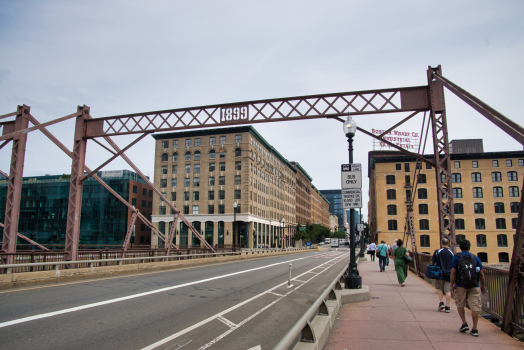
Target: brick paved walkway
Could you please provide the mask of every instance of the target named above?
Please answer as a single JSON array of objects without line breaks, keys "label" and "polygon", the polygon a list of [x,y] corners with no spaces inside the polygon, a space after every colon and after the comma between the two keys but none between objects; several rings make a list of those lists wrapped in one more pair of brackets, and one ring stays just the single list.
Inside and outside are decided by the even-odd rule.
[{"label": "brick paved walkway", "polygon": [[[371,300],[363,302],[343,305],[323,350],[366,349],[382,350],[409,349],[430,349],[463,350],[475,349],[496,350],[524,349],[524,345],[519,341],[505,334],[497,327],[481,317],[479,321],[479,337],[472,337],[469,332],[459,333],[461,322],[455,305],[452,299],[451,314],[437,311],[439,301],[433,286],[411,273],[406,280],[406,287],[399,287],[392,262],[385,272],[379,272],[378,259],[374,262],[368,261],[359,263],[358,267],[364,285],[369,286]],[[466,308],[466,315],[470,328],[472,327],[471,314]]]}]

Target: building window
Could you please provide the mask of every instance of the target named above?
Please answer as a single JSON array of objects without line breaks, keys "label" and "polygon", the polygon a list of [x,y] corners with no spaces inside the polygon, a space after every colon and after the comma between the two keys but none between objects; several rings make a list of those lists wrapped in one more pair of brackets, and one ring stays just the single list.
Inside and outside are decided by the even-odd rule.
[{"label": "building window", "polygon": [[191,159],[191,153],[192,152],[188,151],[185,153],[185,159],[186,161],[190,161]]},{"label": "building window", "polygon": [[428,170],[432,169],[432,166],[428,163],[426,163],[426,169]]},{"label": "building window", "polygon": [[213,162],[214,163],[209,163],[209,172],[214,172],[215,170],[215,163]]},{"label": "building window", "polygon": [[477,218],[479,219],[475,219],[475,228],[478,230],[485,230],[485,220],[481,218]]},{"label": "building window", "polygon": [[240,171],[241,169],[241,161],[236,161],[235,164],[235,169],[236,171]]},{"label": "building window", "polygon": [[387,199],[390,200],[395,200],[396,198],[396,190],[392,189],[388,190],[387,191]]},{"label": "building window", "polygon": [[514,202],[510,203],[510,209],[511,213],[519,213],[519,209],[520,203],[518,202]]},{"label": "building window", "polygon": [[184,201],[189,201],[190,196],[190,192],[186,191],[185,193],[184,191]]},{"label": "building window", "polygon": [[511,159],[507,159],[506,162],[506,166],[508,167],[512,167],[512,160]]},{"label": "building window", "polygon": [[210,137],[210,143],[208,144],[212,145],[215,145],[216,143],[216,137]]},{"label": "building window", "polygon": [[132,206],[136,206],[137,199],[136,198],[132,198],[132,203],[131,201]]},{"label": "building window", "polygon": [[481,187],[477,187],[473,188],[473,197],[476,198],[483,198],[483,194],[482,189]]},{"label": "building window", "polygon": [[472,161],[472,168],[478,168],[478,161]]},{"label": "building window", "polygon": [[452,174],[451,175],[452,179],[452,183],[461,183],[461,174],[459,173],[454,173]]},{"label": "building window", "polygon": [[460,161],[455,161],[454,164],[454,168],[456,169],[460,169]]},{"label": "building window", "polygon": [[219,158],[223,158],[221,159],[225,158],[225,151],[221,151],[220,153],[219,151]]},{"label": "building window", "polygon": [[446,175],[445,173],[441,173],[440,176],[441,174],[441,181],[442,183],[446,183],[447,180]]},{"label": "building window", "polygon": [[503,188],[501,187],[494,187],[493,190],[493,196],[496,198],[502,198],[503,196]]},{"label": "building window", "polygon": [[410,168],[409,163],[404,163],[404,168],[405,172],[410,172]]},{"label": "building window", "polygon": [[194,160],[200,160],[200,151],[195,151],[194,156]]},{"label": "building window", "polygon": [[218,214],[224,214],[225,212],[225,205],[218,205]]},{"label": "building window", "polygon": [[241,143],[242,141],[242,135],[235,135],[235,143]]},{"label": "building window", "polygon": [[508,181],[518,181],[518,179],[517,172],[513,171],[509,171],[511,172],[508,172]]},{"label": "building window", "polygon": [[194,173],[200,173],[200,164],[194,164]]},{"label": "building window", "polygon": [[236,148],[235,151],[235,157],[241,157],[241,150],[240,148]]},{"label": "building window", "polygon": [[412,196],[412,194],[411,190],[407,189],[409,190],[406,190],[406,201],[411,200]]},{"label": "building window", "polygon": [[455,203],[454,206],[454,213],[457,214],[464,214],[464,208],[462,203]]},{"label": "building window", "polygon": [[219,186],[224,186],[225,184],[225,176],[220,176],[219,179]]},{"label": "building window", "polygon": [[419,226],[420,230],[429,230],[429,220],[425,219],[421,219],[420,221],[419,219]]},{"label": "building window", "polygon": [[487,235],[481,234],[477,235],[476,234],[477,246],[478,247],[487,247],[486,236]]},{"label": "building window", "polygon": [[201,140],[200,138],[196,138],[194,144],[196,146],[201,146]]},{"label": "building window", "polygon": [[457,246],[461,240],[462,241],[466,239],[465,236],[466,235],[456,235],[456,240]]},{"label": "building window", "polygon": [[209,154],[209,158],[211,159],[215,159],[215,150],[211,150]]},{"label": "building window", "polygon": [[241,175],[235,175],[235,185],[241,185]]},{"label": "building window", "polygon": [[497,218],[496,221],[496,229],[506,229],[506,223],[505,218]]},{"label": "building window", "polygon": [[184,181],[184,187],[189,187],[190,185],[190,180],[189,178],[185,178]]},{"label": "building window", "polygon": [[159,215],[166,215],[166,207],[160,207],[159,210]]},{"label": "building window", "polygon": [[418,199],[427,199],[427,189],[421,188],[422,189],[418,189]]},{"label": "building window", "polygon": [[173,148],[177,148],[179,144],[178,140],[173,140]]},{"label": "building window", "polygon": [[184,213],[184,214],[188,215],[189,213],[189,206],[185,206],[183,207]]},{"label": "building window", "polygon": [[214,205],[208,205],[208,214],[214,214]]},{"label": "building window", "polygon": [[143,196],[146,196],[147,194],[147,189],[145,188],[144,187],[142,192]]},{"label": "building window", "polygon": [[498,253],[499,258],[499,262],[502,263],[507,263],[511,262],[509,260],[509,254],[504,252],[500,252],[502,253]]},{"label": "building window", "polygon": [[388,220],[388,230],[391,231],[396,231],[397,229],[397,220]]},{"label": "building window", "polygon": [[[162,188],[166,188],[167,186],[167,179],[161,179],[160,182],[160,187]],[[135,187],[134,185],[133,189],[133,193],[136,193],[135,190],[136,185]]]},{"label": "building window", "polygon": [[519,190],[518,186],[510,186],[509,189],[509,196],[512,197],[519,197]]},{"label": "building window", "polygon": [[519,166],[524,166],[524,159],[519,159],[518,162]]},{"label": "building window", "polygon": [[186,139],[185,142],[186,147],[191,147],[191,139]]},{"label": "building window", "polygon": [[416,164],[416,168],[417,170],[422,169],[422,166],[420,161],[417,161]]},{"label": "building window", "polygon": [[508,247],[507,235],[505,234],[498,234],[497,237],[497,246],[500,247]]},{"label": "building window", "polygon": [[209,183],[208,181],[209,186],[214,186],[215,184],[215,177],[209,177]]},{"label": "building window", "polygon": [[166,149],[167,148],[169,147],[169,141],[162,141],[162,148]]},{"label": "building window", "polygon": [[504,203],[499,202],[494,204],[495,212],[496,213],[505,213]]},{"label": "building window", "polygon": [[472,182],[479,182],[483,181],[481,179],[481,174],[479,173],[472,173]]},{"label": "building window", "polygon": [[499,172],[492,172],[492,182],[498,182],[502,181],[501,173]]},{"label": "building window", "polygon": [[200,178],[198,177],[194,177],[193,180],[193,187],[199,187],[200,183]]},{"label": "building window", "polygon": [[186,174],[190,173],[190,164],[186,164],[185,167],[185,172]]},{"label": "building window", "polygon": [[464,230],[465,228],[465,224],[464,219],[455,219],[455,229],[458,230]]},{"label": "building window", "polygon": [[167,162],[168,160],[168,155],[167,153],[163,153],[161,156],[161,161],[163,162]]},{"label": "building window", "polygon": [[193,201],[198,201],[199,199],[199,191],[194,191],[193,194]]},{"label": "building window", "polygon": [[241,199],[241,190],[234,190],[234,199]]},{"label": "building window", "polygon": [[453,198],[463,198],[462,193],[462,188],[453,188]]},{"label": "building window", "polygon": [[176,201],[176,192],[171,192],[171,201]]},{"label": "building window", "polygon": [[405,175],[405,184],[406,186],[410,186],[411,185],[410,176],[411,175]]},{"label": "building window", "polygon": [[221,200],[224,200],[225,198],[225,190],[219,190],[219,198],[217,199]]},{"label": "building window", "polygon": [[177,174],[177,165],[173,165],[172,168],[172,174]]},{"label": "building window", "polygon": [[479,259],[482,263],[488,263],[488,257],[487,253],[483,252],[479,252],[477,255]]},{"label": "building window", "polygon": [[493,168],[494,167],[498,167],[499,165],[498,160],[493,160],[492,163]]},{"label": "building window", "polygon": [[512,223],[512,229],[516,229],[517,227],[518,222],[518,218],[513,218],[511,219]]},{"label": "building window", "polygon": [[220,140],[219,138],[220,144],[225,144],[226,142],[226,136],[220,136]]},{"label": "building window", "polygon": [[388,205],[387,208],[387,215],[397,215],[397,209],[396,205]]},{"label": "building window", "polygon": [[177,187],[177,180],[176,178],[172,178],[171,181],[171,187]]},{"label": "building window", "polygon": [[199,214],[199,207],[198,205],[194,205],[192,208],[192,213],[195,214]]},{"label": "building window", "polygon": [[424,184],[428,183],[426,181],[426,175],[424,174],[418,174],[418,183],[420,184]]},{"label": "building window", "polygon": [[178,159],[178,153],[176,152],[175,151],[172,155],[172,159],[175,163]]},{"label": "building window", "polygon": [[208,200],[214,200],[215,198],[215,192],[213,191],[208,191]]},{"label": "building window", "polygon": [[428,205],[426,204],[419,204],[419,215],[427,215],[428,213]]},{"label": "building window", "polygon": [[401,170],[401,164],[396,164],[396,170],[399,171]]},{"label": "building window", "polygon": [[225,171],[225,162],[220,162],[219,165],[219,171]]},{"label": "building window", "polygon": [[430,246],[430,236],[428,235],[421,235],[420,238],[420,246],[423,247],[429,248]]},{"label": "building window", "polygon": [[386,178],[386,184],[395,184],[395,176],[393,175],[387,175]]}]

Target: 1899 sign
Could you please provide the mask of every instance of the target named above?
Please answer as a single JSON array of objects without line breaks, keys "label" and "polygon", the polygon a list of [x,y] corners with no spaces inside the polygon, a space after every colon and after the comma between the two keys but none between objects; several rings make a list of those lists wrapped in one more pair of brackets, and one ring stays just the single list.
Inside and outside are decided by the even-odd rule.
[{"label": "1899 sign", "polygon": [[249,119],[248,114],[248,107],[249,106],[245,105],[244,106],[240,106],[230,107],[221,108],[220,113],[220,122],[223,123],[229,123],[238,121],[243,120],[247,120]]}]

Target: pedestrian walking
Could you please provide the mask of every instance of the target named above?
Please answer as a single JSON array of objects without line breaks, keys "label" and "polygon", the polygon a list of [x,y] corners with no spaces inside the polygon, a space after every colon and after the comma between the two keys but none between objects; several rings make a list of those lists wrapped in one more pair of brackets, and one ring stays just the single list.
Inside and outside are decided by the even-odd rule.
[{"label": "pedestrian walking", "polygon": [[450,280],[451,284],[451,293],[454,297],[462,324],[459,331],[463,333],[470,329],[466,321],[464,308],[467,303],[472,313],[473,328],[469,333],[473,336],[479,336],[477,325],[478,325],[479,311],[481,311],[481,293],[485,295],[485,278],[482,269],[482,264],[479,258],[469,252],[471,244],[468,240],[463,240],[458,244],[462,252],[455,255],[452,260],[452,268]]},{"label": "pedestrian walking", "polygon": [[394,252],[394,250],[398,247],[397,243],[398,239],[395,239],[393,245],[392,243],[391,251]]},{"label": "pedestrian walking", "polygon": [[384,240],[382,240],[380,245],[377,248],[376,253],[379,259],[379,262],[380,272],[386,271],[385,270],[387,259],[388,251],[389,247],[386,245]]},{"label": "pedestrian walking", "polygon": [[[451,288],[450,278],[452,266],[452,260],[454,256],[453,252],[449,248],[449,240],[445,238],[441,239],[442,248],[435,251],[432,257],[432,265],[438,266],[442,271],[442,279],[435,280],[435,288],[437,292],[440,302],[439,301],[438,311],[445,311],[446,313],[450,313],[450,305],[451,297],[450,286]],[[444,295],[445,297],[445,304],[444,301]]]},{"label": "pedestrian walking", "polygon": [[371,261],[375,261],[375,255],[377,247],[375,243],[373,242],[369,245],[370,257]]},{"label": "pedestrian walking", "polygon": [[405,279],[407,278],[408,270],[408,264],[404,260],[404,255],[410,256],[408,251],[407,253],[407,249],[403,247],[403,242],[401,239],[397,239],[397,245],[398,247],[394,250],[393,255],[395,258],[395,267],[397,274],[397,278],[399,283],[401,287],[405,287]]}]

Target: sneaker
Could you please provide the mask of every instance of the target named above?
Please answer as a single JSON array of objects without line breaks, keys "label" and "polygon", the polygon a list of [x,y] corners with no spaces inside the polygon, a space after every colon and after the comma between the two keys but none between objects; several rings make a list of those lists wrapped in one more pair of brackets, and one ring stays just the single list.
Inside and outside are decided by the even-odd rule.
[{"label": "sneaker", "polygon": [[442,302],[440,302],[438,308],[439,311],[444,311],[445,307],[445,304]]},{"label": "sneaker", "polygon": [[[460,329],[459,331],[463,333],[469,330],[469,327],[467,323],[465,324],[463,324]],[[478,331],[477,332],[478,334]]]},{"label": "sneaker", "polygon": [[473,336],[478,337],[479,335],[478,330],[471,330],[470,334]]},{"label": "sneaker", "polygon": [[445,312],[448,313],[450,313],[450,307],[448,306],[445,307]]}]

